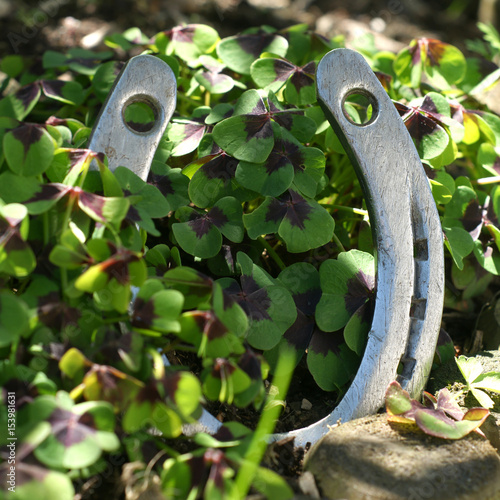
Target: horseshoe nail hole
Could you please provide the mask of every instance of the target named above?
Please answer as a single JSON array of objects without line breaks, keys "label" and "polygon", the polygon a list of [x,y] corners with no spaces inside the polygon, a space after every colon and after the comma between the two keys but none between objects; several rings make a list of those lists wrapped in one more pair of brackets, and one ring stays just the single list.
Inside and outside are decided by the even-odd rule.
[{"label": "horseshoe nail hole", "polygon": [[427,304],[427,300],[423,298],[422,299],[418,299],[414,297],[411,304],[410,311],[410,317],[414,318],[415,319],[423,320],[425,319],[425,315]]},{"label": "horseshoe nail hole", "polygon": [[414,258],[415,260],[424,261],[429,259],[428,250],[428,243],[427,239],[419,239],[414,242]]},{"label": "horseshoe nail hole", "polygon": [[134,133],[145,134],[150,132],[155,126],[159,116],[157,105],[148,97],[140,95],[136,95],[129,99],[125,104],[122,111],[123,120],[126,126]]},{"label": "horseshoe nail hole", "polygon": [[378,113],[378,106],[377,101],[372,94],[363,89],[358,89],[349,92],[344,98],[342,102],[342,110],[348,121],[355,125],[362,126],[370,124],[375,120]]},{"label": "horseshoe nail hole", "polygon": [[396,378],[399,383],[402,383],[406,380],[410,380],[413,374],[414,369],[416,364],[416,360],[410,357],[403,356],[398,366],[397,370],[397,374],[398,374]]}]

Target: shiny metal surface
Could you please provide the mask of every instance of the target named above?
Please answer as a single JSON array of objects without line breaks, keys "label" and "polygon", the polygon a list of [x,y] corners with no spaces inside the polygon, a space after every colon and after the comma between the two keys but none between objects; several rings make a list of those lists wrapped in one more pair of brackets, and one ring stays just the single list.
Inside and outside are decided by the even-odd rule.
[{"label": "shiny metal surface", "polygon": [[[354,380],[338,406],[327,417],[312,425],[286,434],[296,436],[295,445],[317,442],[338,420],[345,421],[375,413],[383,406],[385,390],[391,381],[396,380],[415,397],[424,387],[431,368],[441,321],[444,291],[443,235],[438,214],[425,173],[411,138],[394,105],[365,60],[359,53],[346,49],[336,49],[327,54],[319,63],[316,76],[318,100],[350,158],[362,185],[374,234],[377,267],[375,308],[373,321],[363,359]],[[368,98],[374,108],[371,120],[366,125],[357,125],[345,116],[344,101],[351,94],[362,94]],[[396,373],[401,362],[402,374]],[[286,435],[273,435],[274,440]]]},{"label": "shiny metal surface", "polygon": [[[117,78],[97,119],[89,141],[89,149],[98,152],[102,152],[107,155],[110,169],[114,170],[117,166],[126,166],[144,180],[147,178],[153,157],[159,142],[175,109],[176,103],[176,79],[170,67],[163,61],[156,57],[148,55],[140,55],[130,59]],[[155,119],[152,128],[146,132],[139,132],[131,128],[124,120],[124,109],[133,102],[144,102],[150,107],[154,114]]]}]

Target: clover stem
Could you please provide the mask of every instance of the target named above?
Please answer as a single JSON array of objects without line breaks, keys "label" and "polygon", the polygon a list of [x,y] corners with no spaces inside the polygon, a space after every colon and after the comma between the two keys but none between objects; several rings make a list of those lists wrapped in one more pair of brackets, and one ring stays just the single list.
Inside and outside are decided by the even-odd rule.
[{"label": "clover stem", "polygon": [[63,221],[61,233],[69,227],[70,218],[72,210],[77,197],[75,193],[71,193],[69,199],[66,209]]},{"label": "clover stem", "polygon": [[[50,240],[49,223],[48,212],[44,212],[42,215],[43,233],[43,238],[44,246],[48,245]],[[39,175],[38,179],[41,184],[45,183],[42,175]]]},{"label": "clover stem", "polygon": [[483,185],[492,184],[500,182],[500,176],[489,176],[491,177],[486,177],[478,179],[476,181],[478,185]]},{"label": "clover stem", "polygon": [[16,359],[17,351],[19,343],[19,337],[17,340],[12,343],[12,345],[9,359],[12,366],[14,366],[18,363],[16,363]]},{"label": "clover stem", "polygon": [[179,93],[178,92],[177,99],[185,103],[188,103],[194,106],[198,107],[200,104],[200,102],[188,97],[181,93]]},{"label": "clover stem", "polygon": [[342,252],[346,252],[346,251],[343,245],[337,235],[334,232],[333,236],[333,240],[340,250]]},{"label": "clover stem", "polygon": [[42,215],[43,229],[43,238],[44,246],[46,246],[49,244],[50,240],[49,223],[48,212],[44,212]]},{"label": "clover stem", "polygon": [[282,271],[283,270],[287,267],[272,246],[261,236],[257,238],[258,240],[262,245],[270,256]]},{"label": "clover stem", "polygon": [[274,390],[269,391],[264,408],[260,417],[258,424],[236,477],[229,498],[233,500],[245,498],[255,477],[257,470],[265,452],[268,442],[268,436],[273,432],[281,411],[291,380],[295,363],[295,356],[289,351],[283,349],[280,353],[273,381]]},{"label": "clover stem", "polygon": [[362,209],[341,205],[326,203],[320,203],[320,205],[326,208],[329,208],[338,210],[347,211],[364,217],[368,216],[368,211]]}]

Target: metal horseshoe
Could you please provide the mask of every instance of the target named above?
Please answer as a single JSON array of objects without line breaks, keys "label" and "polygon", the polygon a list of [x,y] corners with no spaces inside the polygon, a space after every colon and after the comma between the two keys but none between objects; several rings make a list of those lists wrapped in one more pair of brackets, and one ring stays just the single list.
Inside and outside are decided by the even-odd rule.
[{"label": "metal horseshoe", "polygon": [[[317,68],[316,79],[318,100],[354,166],[363,190],[373,230],[376,252],[376,297],[373,321],[362,361],[354,380],[339,404],[328,416],[305,428],[271,436],[271,441],[294,435],[297,447],[316,442],[339,420],[345,421],[375,413],[382,407],[386,388],[391,381],[396,380],[413,396],[417,396],[424,387],[430,372],[440,326],[444,294],[444,264],[442,231],[438,214],[423,167],[411,138],[393,103],[363,57],[350,49],[335,49],[324,56]],[[111,170],[120,165],[127,166],[145,180],[156,148],[175,108],[176,84],[174,74],[162,60],[145,55],[132,58],[117,79],[94,127],[89,146],[91,150],[106,152]],[[124,120],[123,111],[127,104],[135,101],[147,102],[155,112],[156,121],[151,131],[143,133],[132,130]],[[352,122],[345,110],[345,101],[351,94],[362,94],[372,104],[372,117],[366,124],[360,125]],[[205,409],[197,425],[187,425],[184,432],[191,434],[200,429],[214,434],[222,424]]]}]

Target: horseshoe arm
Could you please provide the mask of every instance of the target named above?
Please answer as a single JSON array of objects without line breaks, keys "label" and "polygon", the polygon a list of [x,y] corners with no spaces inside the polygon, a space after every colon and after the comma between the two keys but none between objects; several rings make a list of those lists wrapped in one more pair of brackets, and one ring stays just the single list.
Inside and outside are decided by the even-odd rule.
[{"label": "horseshoe arm", "polygon": [[[317,70],[317,93],[320,104],[350,158],[362,186],[372,224],[376,255],[376,296],[373,320],[362,362],[350,387],[339,404],[330,415],[310,426],[287,434],[296,436],[296,446],[315,442],[339,420],[346,421],[373,413],[383,406],[385,390],[390,382],[397,379],[414,397],[422,391],[430,372],[440,326],[444,291],[444,266],[442,232],[436,207],[420,160],[411,138],[393,103],[364,59],[359,53],[346,49],[336,49],[327,54],[321,61]],[[362,94],[371,102],[373,111],[371,120],[363,125],[353,123],[347,116],[344,109],[345,99],[351,94]],[[285,435],[274,435],[275,440]]]},{"label": "horseshoe arm", "polygon": [[[117,78],[97,118],[89,140],[89,149],[107,154],[109,167],[112,171],[119,166],[126,166],[145,181],[147,178],[154,155],[160,140],[170,120],[176,105],[176,80],[173,72],[167,64],[159,58],[149,55],[140,55],[130,59],[126,64]],[[154,115],[154,123],[148,132],[139,132],[129,127],[125,121],[124,114],[125,108],[130,104],[137,102],[147,103]]]}]

